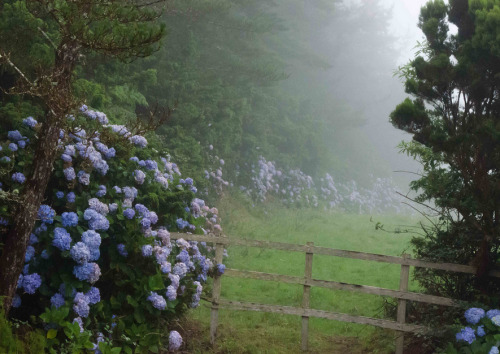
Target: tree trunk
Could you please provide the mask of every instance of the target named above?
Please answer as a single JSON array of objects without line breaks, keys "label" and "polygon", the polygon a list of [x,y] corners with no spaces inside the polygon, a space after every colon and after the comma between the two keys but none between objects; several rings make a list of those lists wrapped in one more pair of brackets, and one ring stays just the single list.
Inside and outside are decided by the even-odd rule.
[{"label": "tree trunk", "polygon": [[12,219],[10,225],[10,230],[6,236],[5,241],[0,259],[0,297],[4,297],[3,306],[6,314],[9,312],[16,289],[17,282],[23,268],[24,264],[25,255],[30,235],[36,221],[38,209],[43,200],[46,188],[52,172],[53,164],[55,160],[60,128],[62,122],[55,117],[50,117],[53,119],[47,119],[43,125],[40,134],[34,157],[33,174],[28,180],[22,193],[19,203],[15,206]]}]

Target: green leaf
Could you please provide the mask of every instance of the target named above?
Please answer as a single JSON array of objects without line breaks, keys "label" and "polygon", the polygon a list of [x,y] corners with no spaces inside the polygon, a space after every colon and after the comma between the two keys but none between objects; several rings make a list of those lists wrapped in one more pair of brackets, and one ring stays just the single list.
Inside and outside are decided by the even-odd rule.
[{"label": "green leaf", "polygon": [[127,298],[127,301],[131,306],[136,307],[139,305],[138,303],[132,296],[128,295],[127,294],[126,300]]},{"label": "green leaf", "polygon": [[160,290],[164,289],[165,287],[162,276],[161,277],[160,273],[148,278],[148,284],[149,288],[151,291]]},{"label": "green leaf", "polygon": [[58,330],[53,329],[49,329],[46,336],[48,339],[52,339],[56,337],[58,332],[56,331]]}]

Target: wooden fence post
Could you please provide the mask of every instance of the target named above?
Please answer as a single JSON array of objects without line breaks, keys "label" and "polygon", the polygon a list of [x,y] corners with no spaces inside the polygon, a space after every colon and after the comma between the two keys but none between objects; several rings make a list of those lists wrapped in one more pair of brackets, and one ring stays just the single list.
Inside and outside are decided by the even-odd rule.
[{"label": "wooden fence post", "polygon": [[[218,320],[218,310],[221,288],[221,280],[220,275],[215,275],[213,283],[212,296],[211,318],[210,325],[210,336],[211,344],[215,345],[216,336],[217,332]],[[215,257],[216,265],[222,263],[223,257],[224,245],[222,244],[216,243],[216,250]]]},{"label": "wooden fence post", "polygon": [[[409,270],[410,266],[403,264],[401,266],[400,280],[399,289],[401,291],[408,291],[409,275]],[[397,314],[397,322],[404,324],[406,320],[406,300],[402,299],[398,299]],[[404,332],[399,332],[396,341],[396,354],[403,354],[404,346]],[[408,259],[412,257],[408,254],[403,254],[403,259]]]},{"label": "wooden fence post", "polygon": [[[308,332],[309,316],[302,316],[301,344],[302,351],[308,351]],[[306,284],[311,284],[309,283],[312,278],[312,269],[313,253],[306,252],[305,266],[305,280]],[[310,305],[310,293],[311,285],[303,285],[303,292],[302,309],[309,309]],[[307,246],[311,247],[314,246],[314,242],[307,242]],[[307,250],[310,251],[310,249]]]}]

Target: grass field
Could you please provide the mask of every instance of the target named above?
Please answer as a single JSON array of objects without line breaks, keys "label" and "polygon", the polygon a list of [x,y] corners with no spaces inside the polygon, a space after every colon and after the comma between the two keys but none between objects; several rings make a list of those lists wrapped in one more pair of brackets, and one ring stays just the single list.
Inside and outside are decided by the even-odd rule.
[{"label": "grass field", "polygon": [[[323,211],[279,209],[266,212],[258,209],[247,209],[233,200],[225,200],[220,208],[225,234],[231,237],[265,240],[301,244],[311,241],[318,246],[390,255],[399,255],[408,249],[409,241],[412,235],[407,233],[389,233],[375,229],[375,222],[379,221],[389,229],[405,229],[417,227],[418,219],[406,216],[352,215]],[[183,326],[191,332],[190,351],[197,352],[260,353],[288,353],[299,352],[301,320],[298,316],[279,315],[263,313],[221,310],[219,316],[219,338],[215,348],[209,347],[208,331],[210,311],[206,304],[191,312]],[[319,319],[309,319],[311,352],[331,353],[336,352],[360,353],[365,352],[385,353],[393,350],[393,333],[372,327]],[[319,255],[315,255],[313,262],[313,278],[398,289],[400,266]],[[232,278],[222,276],[222,298],[261,303],[300,306],[302,299],[302,287],[298,285],[247,279]],[[228,250],[229,256],[225,261],[226,267],[299,276],[304,274],[305,254],[263,249],[232,246]],[[372,317],[384,317],[384,299],[378,296],[317,288],[311,288],[311,308]]]}]

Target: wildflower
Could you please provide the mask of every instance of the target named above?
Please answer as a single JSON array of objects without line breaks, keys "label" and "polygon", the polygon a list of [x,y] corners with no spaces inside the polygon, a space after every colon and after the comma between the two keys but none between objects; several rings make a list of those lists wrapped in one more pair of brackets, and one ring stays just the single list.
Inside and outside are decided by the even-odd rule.
[{"label": "wildflower", "polygon": [[26,179],[24,175],[25,174],[19,173],[21,172],[17,172],[12,174],[12,180],[17,183],[22,184],[24,183]]},{"label": "wildflower", "polygon": [[150,292],[152,293],[148,296],[147,300],[151,301],[153,306],[154,307],[160,310],[161,310],[165,309],[166,305],[166,302],[164,298],[160,295],[159,295],[155,292]]},{"label": "wildflower", "polygon": [[171,331],[169,335],[169,350],[171,351],[175,351],[179,349],[181,347],[182,343],[182,338],[180,334],[176,331]]},{"label": "wildflower", "polygon": [[53,219],[55,215],[55,211],[49,206],[44,204],[39,207],[38,214],[38,216],[42,222],[49,224],[53,224]]}]

